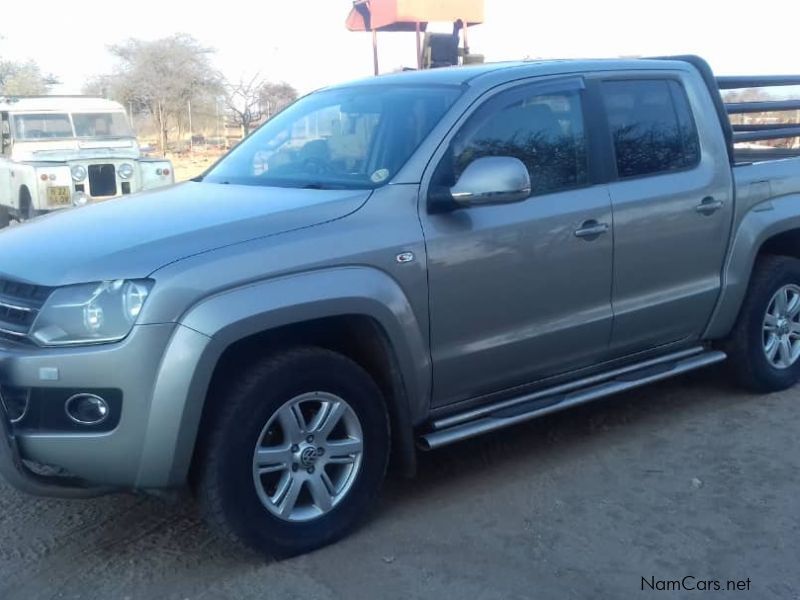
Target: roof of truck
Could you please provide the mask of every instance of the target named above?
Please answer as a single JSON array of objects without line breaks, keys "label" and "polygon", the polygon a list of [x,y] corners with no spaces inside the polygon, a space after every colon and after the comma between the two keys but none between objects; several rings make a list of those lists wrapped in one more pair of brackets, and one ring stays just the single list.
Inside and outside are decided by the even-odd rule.
[{"label": "roof of truck", "polygon": [[648,70],[683,69],[689,68],[688,63],[680,60],[645,59],[628,58],[624,59],[566,59],[532,60],[490,63],[433,69],[401,71],[349,82],[341,85],[374,85],[389,84],[454,85],[495,83],[504,79],[511,80],[524,77],[611,70]]},{"label": "roof of truck", "polygon": [[8,111],[13,113],[24,112],[104,112],[124,110],[121,104],[107,99],[87,96],[0,96],[0,111]]}]

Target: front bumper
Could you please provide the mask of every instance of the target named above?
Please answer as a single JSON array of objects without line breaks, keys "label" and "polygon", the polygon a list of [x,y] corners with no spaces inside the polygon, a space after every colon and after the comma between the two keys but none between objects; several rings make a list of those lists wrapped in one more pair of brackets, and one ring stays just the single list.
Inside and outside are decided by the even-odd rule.
[{"label": "front bumper", "polygon": [[6,481],[19,490],[37,496],[71,498],[86,498],[98,496],[111,492],[115,488],[108,487],[92,486],[85,481],[76,477],[48,477],[36,473],[23,463],[19,450],[16,437],[12,429],[4,404],[0,400],[0,474]]},{"label": "front bumper", "polygon": [[[57,398],[60,390],[109,388],[121,391],[122,399],[118,423],[109,431],[43,431],[11,425],[5,407],[0,412],[0,472],[10,483],[24,491],[39,495],[69,497],[86,497],[116,489],[153,488],[180,485],[185,478],[185,464],[194,442],[182,429],[198,358],[210,339],[185,327],[174,324],[137,325],[128,337],[119,343],[75,348],[40,348],[0,345],[0,385],[18,388],[50,388],[47,398]],[[43,476],[30,466],[50,467],[69,476]],[[174,465],[180,453],[181,469]],[[53,410],[62,410],[60,402]]]}]

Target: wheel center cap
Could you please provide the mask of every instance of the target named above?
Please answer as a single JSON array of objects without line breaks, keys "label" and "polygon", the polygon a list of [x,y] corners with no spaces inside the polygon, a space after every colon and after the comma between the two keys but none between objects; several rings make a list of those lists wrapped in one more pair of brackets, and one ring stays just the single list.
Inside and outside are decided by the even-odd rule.
[{"label": "wheel center cap", "polygon": [[300,453],[300,461],[303,467],[307,468],[314,466],[317,460],[318,455],[315,447],[311,446],[306,446]]},{"label": "wheel center cap", "polygon": [[777,323],[777,329],[779,334],[783,335],[788,334],[790,329],[788,320],[784,318],[780,318]]}]

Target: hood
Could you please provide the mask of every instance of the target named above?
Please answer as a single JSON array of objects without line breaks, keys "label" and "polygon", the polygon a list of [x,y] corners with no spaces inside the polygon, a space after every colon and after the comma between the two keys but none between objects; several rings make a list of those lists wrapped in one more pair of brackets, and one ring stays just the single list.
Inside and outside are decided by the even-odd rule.
[{"label": "hood", "polygon": [[343,217],[361,207],[371,194],[370,190],[310,190],[188,182],[171,187],[124,197],[80,208],[63,210],[0,231],[0,275],[40,285],[53,286],[123,278],[143,278],[162,266],[186,257],[225,246],[310,226]]},{"label": "hood", "polygon": [[122,158],[135,160],[140,157],[139,147],[135,139],[122,138],[105,140],[95,139],[70,139],[46,141],[16,141],[13,150],[13,159],[19,161],[47,161],[62,162],[66,161],[99,158]]}]

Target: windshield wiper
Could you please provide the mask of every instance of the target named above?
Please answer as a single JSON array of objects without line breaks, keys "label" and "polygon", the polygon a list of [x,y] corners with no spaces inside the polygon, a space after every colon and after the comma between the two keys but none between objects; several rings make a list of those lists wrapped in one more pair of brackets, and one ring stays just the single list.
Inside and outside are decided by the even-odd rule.
[{"label": "windshield wiper", "polygon": [[337,190],[346,189],[344,185],[339,184],[335,184],[318,182],[312,182],[298,186],[301,189],[329,190]]}]

